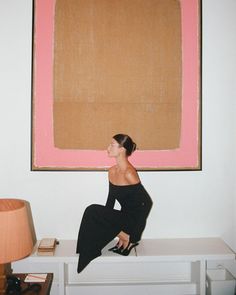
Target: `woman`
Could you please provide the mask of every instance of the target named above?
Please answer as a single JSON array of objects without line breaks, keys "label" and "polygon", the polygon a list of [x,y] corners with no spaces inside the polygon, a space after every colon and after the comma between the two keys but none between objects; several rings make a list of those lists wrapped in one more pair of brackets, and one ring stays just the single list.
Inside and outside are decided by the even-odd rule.
[{"label": "woman", "polygon": [[[101,250],[112,240],[118,236],[118,242],[114,247],[108,250],[121,255],[129,255],[130,251],[136,246],[141,238],[142,233],[145,227],[147,218],[152,206],[152,200],[142,185],[135,169],[127,158],[136,150],[136,145],[128,135],[122,134],[118,134],[113,137],[107,151],[109,157],[115,158],[116,164],[109,169],[109,192],[106,204],[105,206],[93,204],[86,208],[82,220],[78,236],[77,249],[77,253],[79,253],[78,273],[82,271],[88,264],[92,260],[101,255]],[[121,210],[114,209],[114,205],[116,198],[121,206]]]}]

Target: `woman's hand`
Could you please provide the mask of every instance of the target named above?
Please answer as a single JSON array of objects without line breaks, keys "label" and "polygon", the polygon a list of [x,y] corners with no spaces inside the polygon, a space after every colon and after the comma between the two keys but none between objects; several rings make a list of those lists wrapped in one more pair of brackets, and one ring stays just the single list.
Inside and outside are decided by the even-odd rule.
[{"label": "woman's hand", "polygon": [[130,238],[130,236],[126,233],[122,231],[118,234],[119,241],[118,242],[118,248],[123,247],[123,249],[127,248],[129,244]]}]

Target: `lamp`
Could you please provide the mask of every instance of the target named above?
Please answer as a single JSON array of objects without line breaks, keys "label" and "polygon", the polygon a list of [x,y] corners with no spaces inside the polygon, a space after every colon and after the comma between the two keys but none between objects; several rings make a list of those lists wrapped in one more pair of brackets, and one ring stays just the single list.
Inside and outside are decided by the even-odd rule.
[{"label": "lamp", "polygon": [[32,217],[29,203],[27,201],[16,199],[0,199],[0,293],[1,295],[6,293],[7,281],[6,282],[7,267],[10,263],[14,261],[19,260],[31,254],[34,245],[36,241],[36,238],[33,225],[33,221]]}]

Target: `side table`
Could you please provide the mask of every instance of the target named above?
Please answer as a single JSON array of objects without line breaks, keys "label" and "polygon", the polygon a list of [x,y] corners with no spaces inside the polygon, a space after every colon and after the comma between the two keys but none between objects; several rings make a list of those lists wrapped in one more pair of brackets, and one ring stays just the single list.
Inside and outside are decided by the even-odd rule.
[{"label": "side table", "polygon": [[[47,276],[45,281],[43,282],[33,282],[29,283],[24,282],[25,279],[28,274],[29,273],[14,273],[11,275],[15,276],[21,280],[21,285],[22,291],[26,289],[26,288],[35,283],[39,284],[41,285],[41,289],[39,293],[36,294],[39,295],[50,295],[51,286],[52,286],[53,277],[53,273],[47,273]],[[30,291],[25,293],[23,294],[34,294]],[[34,274],[37,275],[37,273]]]}]

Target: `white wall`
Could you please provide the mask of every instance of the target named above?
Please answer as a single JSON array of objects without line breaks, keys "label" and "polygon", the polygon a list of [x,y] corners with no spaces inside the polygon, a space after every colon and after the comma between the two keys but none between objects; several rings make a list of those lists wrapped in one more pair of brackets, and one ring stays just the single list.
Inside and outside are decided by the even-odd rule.
[{"label": "white wall", "polygon": [[[235,134],[236,126],[234,117],[235,109],[235,95],[236,41],[235,37],[236,27],[236,0],[203,0],[203,170],[199,172],[142,172],[140,175],[143,183],[152,196],[154,204],[144,235],[148,238],[221,236],[232,246],[236,249],[236,237],[235,233],[236,221],[233,216],[236,206],[236,196],[234,184],[235,176]],[[107,195],[107,172],[30,172],[31,84],[31,17],[32,5],[31,0],[0,0],[0,197],[17,197],[29,200],[32,208],[36,230],[38,238],[46,236],[55,236],[59,238],[70,239],[76,238],[79,225],[83,211],[89,203],[104,203]]]}]

